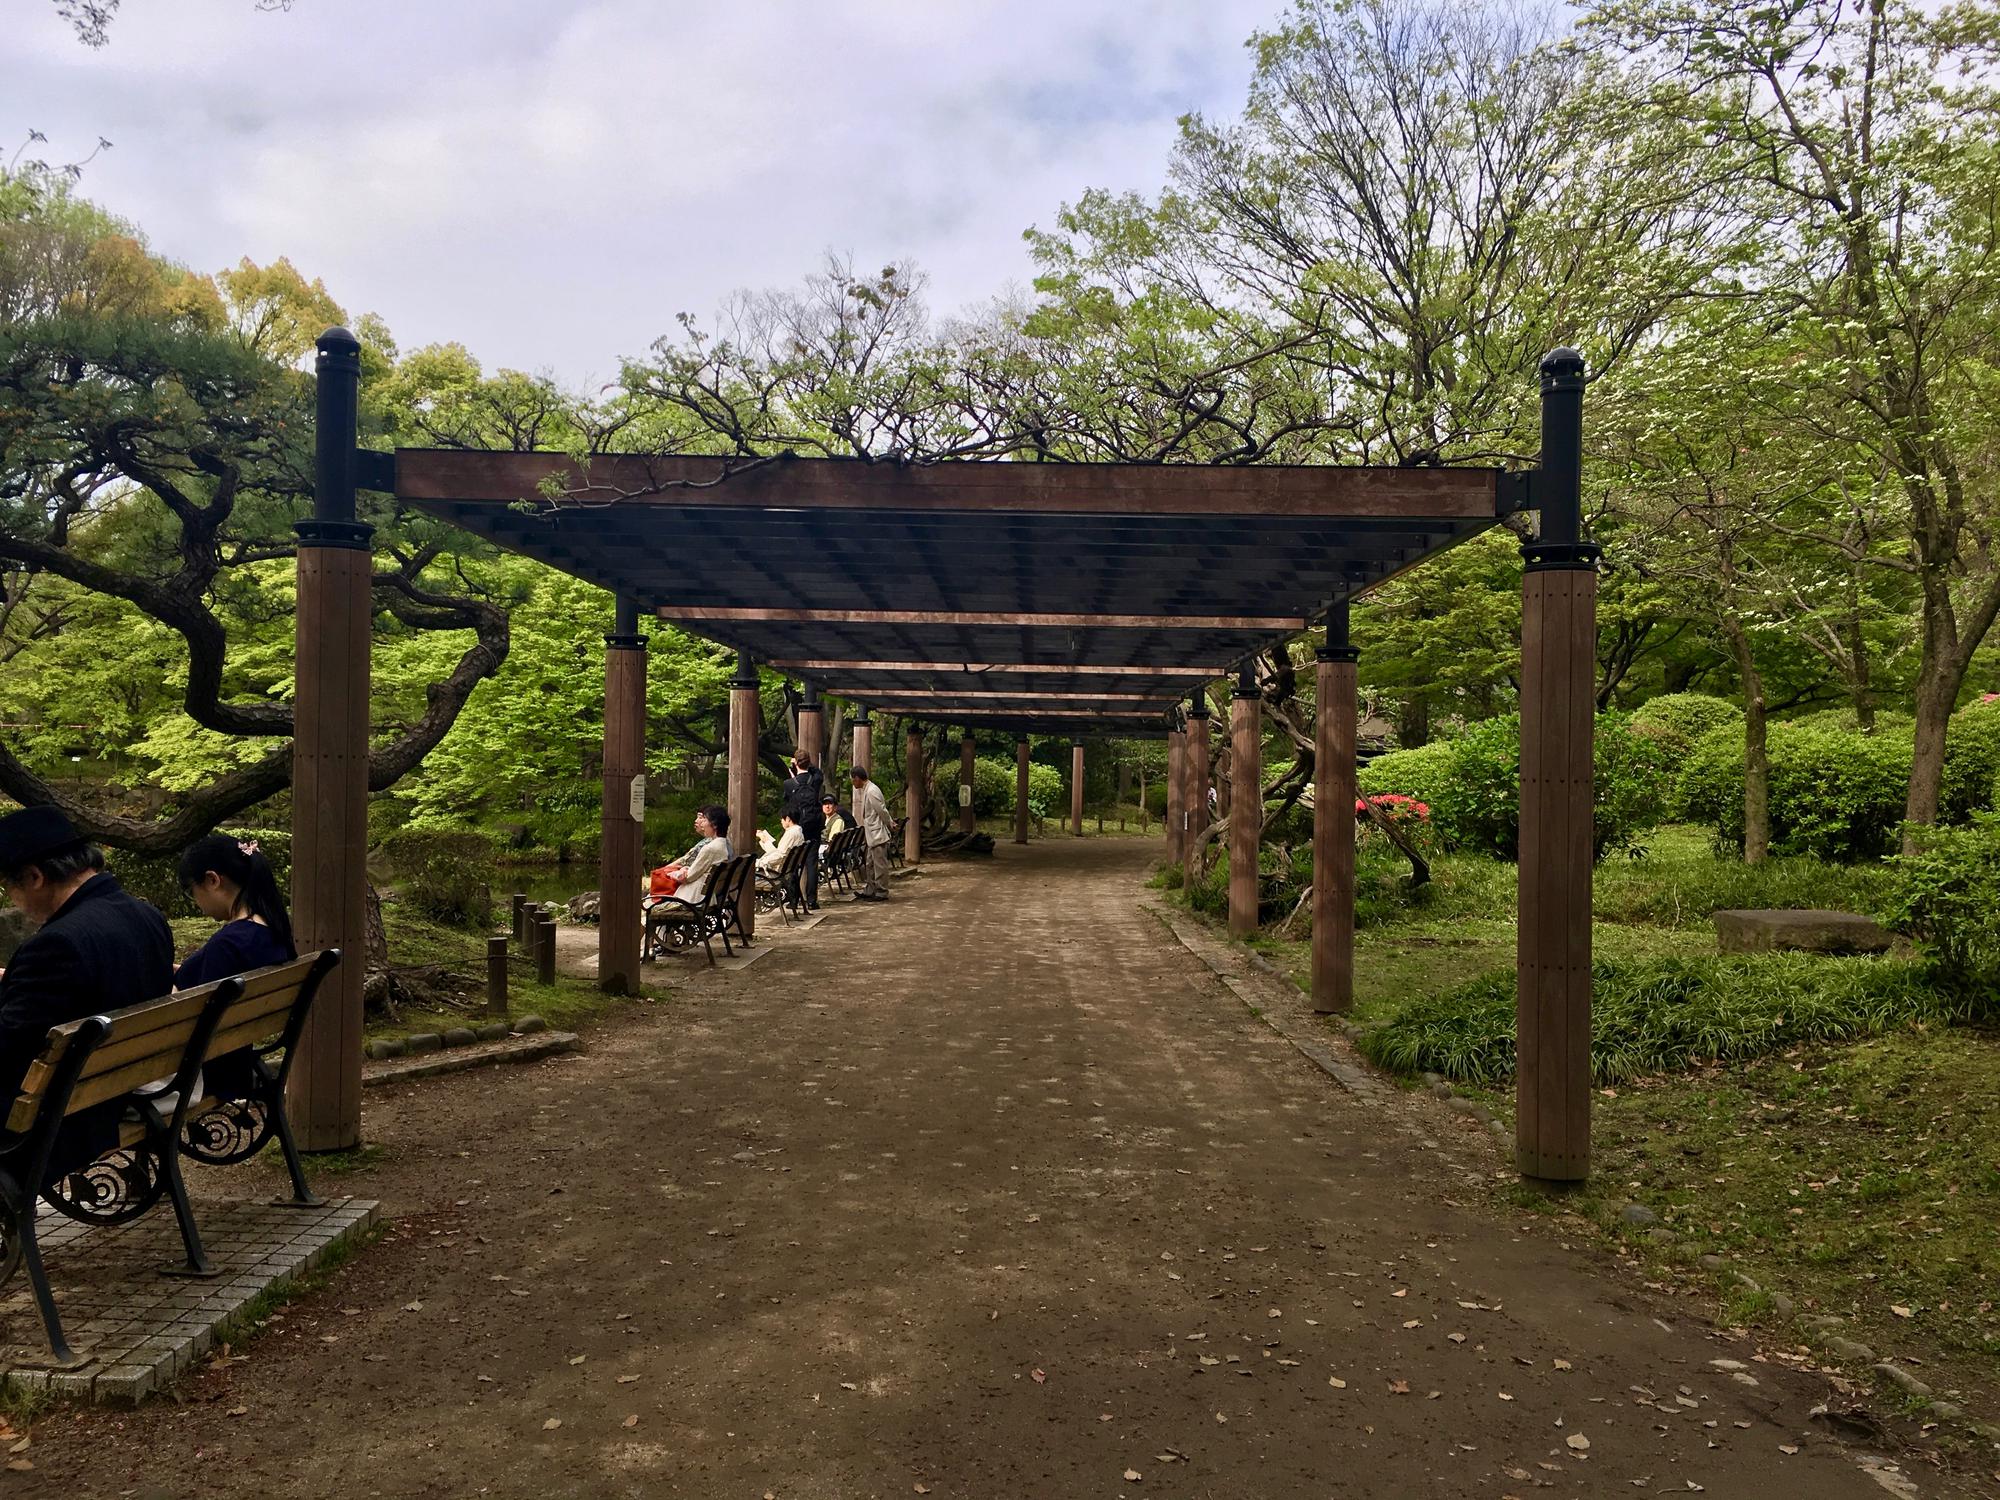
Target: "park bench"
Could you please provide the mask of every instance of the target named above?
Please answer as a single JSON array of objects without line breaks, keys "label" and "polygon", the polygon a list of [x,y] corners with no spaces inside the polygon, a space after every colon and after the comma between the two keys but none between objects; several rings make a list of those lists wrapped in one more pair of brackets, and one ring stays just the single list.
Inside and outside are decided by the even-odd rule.
[{"label": "park bench", "polygon": [[767,914],[776,910],[789,922],[805,914],[802,876],[809,846],[802,842],[787,852],[776,871],[767,875],[759,871],[758,877],[757,911]]},{"label": "park bench", "polygon": [[741,900],[755,875],[754,856],[736,855],[717,868],[698,901],[690,902],[674,896],[660,898],[646,909],[643,959],[658,958],[663,945],[676,952],[701,941],[711,966],[714,962],[712,940],[722,937],[726,954],[733,955],[731,934],[748,946],[751,940],[742,925]]},{"label": "park bench", "polygon": [[892,867],[899,868],[904,864],[904,840],[907,817],[894,820],[892,825],[890,842],[888,849],[888,858]]},{"label": "park bench", "polygon": [[[297,1205],[317,1204],[306,1184],[284,1109],[283,1088],[298,1036],[321,979],[339,962],[339,950],[326,950],[289,963],[50,1029],[43,1051],[27,1070],[0,1143],[0,1284],[25,1262],[53,1357],[63,1366],[78,1362],[65,1338],[39,1253],[35,1225],[38,1198],[80,1223],[109,1226],[136,1219],[166,1195],[173,1206],[187,1259],[169,1274],[213,1275],[180,1174],[180,1155],[218,1165],[249,1159],[274,1133],[281,1142]],[[115,1143],[88,1162],[74,1163],[74,1141],[109,1136]]]},{"label": "park bench", "polygon": [[852,891],[850,876],[860,868],[865,854],[865,832],[859,827],[845,829],[831,841],[822,860],[822,879],[831,879],[842,891]]}]

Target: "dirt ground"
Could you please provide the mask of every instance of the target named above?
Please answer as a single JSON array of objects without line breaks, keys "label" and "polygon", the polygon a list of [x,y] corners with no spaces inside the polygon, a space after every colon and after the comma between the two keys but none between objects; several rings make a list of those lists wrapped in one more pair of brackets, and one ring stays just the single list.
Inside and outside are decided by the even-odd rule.
[{"label": "dirt ground", "polygon": [[848,908],[739,973],[687,972],[672,1001],[633,1007],[593,1031],[583,1055],[369,1092],[367,1129],[382,1157],[322,1186],[382,1198],[396,1227],[240,1351],[136,1412],[58,1412],[35,1423],[31,1472],[0,1473],[5,1496],[581,1496],[806,1497],[1708,1495],[1850,1497],[1979,1494],[1905,1451],[1883,1475],[1807,1415],[1828,1393],[1820,1378],[1763,1361],[1586,1254],[1477,1206],[1461,1171],[1385,1113],[1429,1114],[1432,1100],[1351,1096],[1256,1019],[1138,905],[1152,842],[1054,839],[902,881],[891,904]]}]

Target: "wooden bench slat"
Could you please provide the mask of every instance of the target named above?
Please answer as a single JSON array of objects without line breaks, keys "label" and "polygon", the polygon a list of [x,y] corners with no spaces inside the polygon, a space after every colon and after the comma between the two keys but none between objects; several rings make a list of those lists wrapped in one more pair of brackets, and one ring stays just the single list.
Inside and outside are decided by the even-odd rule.
[{"label": "wooden bench slat", "polygon": [[67,1115],[120,1097],[148,1084],[170,1079],[177,1069],[188,1039],[188,1033],[182,1033],[179,1044],[155,1055],[78,1083],[71,1095]]},{"label": "wooden bench slat", "polygon": [[257,999],[278,990],[285,990],[294,996],[318,957],[314,954],[283,964],[239,976],[244,990],[239,1002]]},{"label": "wooden bench slat", "polygon": [[282,1028],[284,1017],[283,1012],[266,1017],[253,1019],[239,1023],[219,1026],[207,1049],[206,1059],[212,1059],[245,1047],[253,1046],[277,1034]]}]

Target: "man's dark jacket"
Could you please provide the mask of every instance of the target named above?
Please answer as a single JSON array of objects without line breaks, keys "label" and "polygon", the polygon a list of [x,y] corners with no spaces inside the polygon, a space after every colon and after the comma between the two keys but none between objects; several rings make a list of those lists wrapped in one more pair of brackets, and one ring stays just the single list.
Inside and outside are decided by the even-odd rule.
[{"label": "man's dark jacket", "polygon": [[825,821],[822,805],[824,786],[822,775],[817,767],[810,767],[790,778],[785,785],[782,806],[784,812],[790,816],[809,840],[817,841]]},{"label": "man's dark jacket", "polygon": [[114,878],[101,872],[84,883],[14,954],[0,980],[0,1097],[10,1104],[30,1063],[42,1052],[48,1030],[55,1025],[163,997],[170,992],[173,971],[171,937],[166,920],[157,909],[128,895]]}]

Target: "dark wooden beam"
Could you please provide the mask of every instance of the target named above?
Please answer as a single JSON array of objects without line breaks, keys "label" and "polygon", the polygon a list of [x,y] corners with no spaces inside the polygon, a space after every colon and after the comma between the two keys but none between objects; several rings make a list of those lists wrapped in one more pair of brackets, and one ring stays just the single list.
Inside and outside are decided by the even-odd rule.
[{"label": "dark wooden beam", "polygon": [[1494,519],[1501,511],[1499,471],[1490,469],[1068,464],[984,462],[914,465],[834,459],[733,459],[608,454],[579,461],[563,454],[401,449],[396,454],[397,495],[411,501],[487,500],[545,505],[691,505],[786,509],[872,509],[1222,515],[1422,517]]}]

